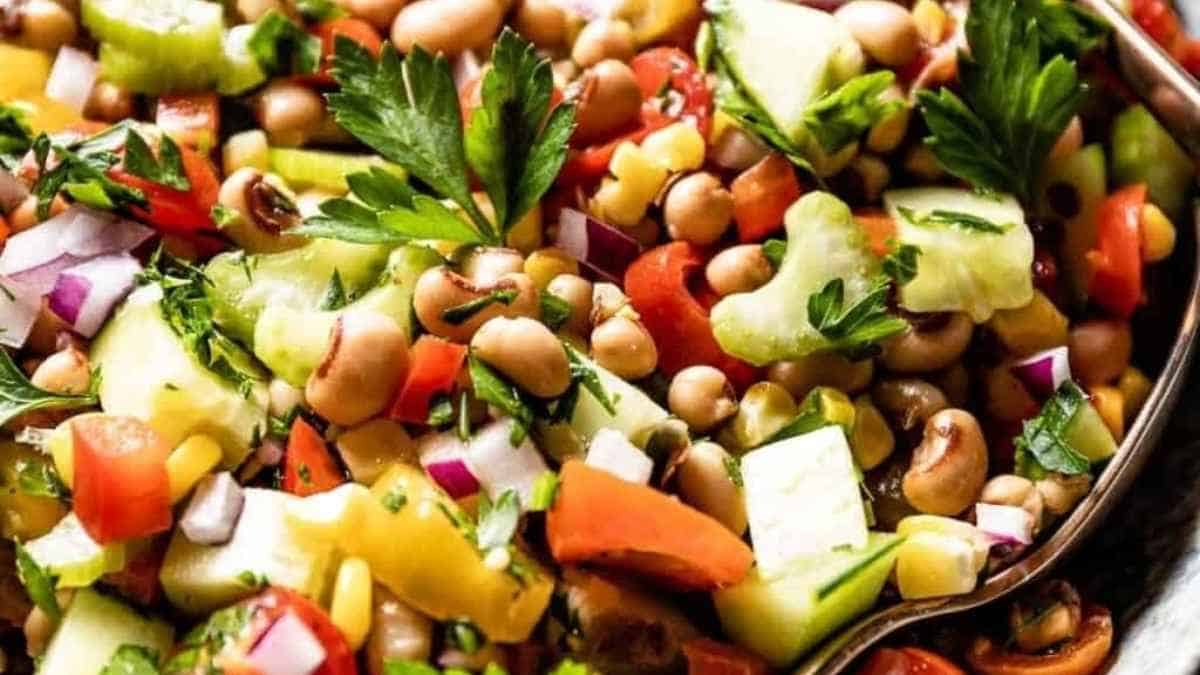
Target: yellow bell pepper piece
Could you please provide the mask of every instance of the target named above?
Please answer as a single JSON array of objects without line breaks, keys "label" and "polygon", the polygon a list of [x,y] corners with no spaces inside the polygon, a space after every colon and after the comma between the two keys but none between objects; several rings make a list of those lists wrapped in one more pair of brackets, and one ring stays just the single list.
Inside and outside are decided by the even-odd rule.
[{"label": "yellow bell pepper piece", "polygon": [[647,45],[683,28],[686,24],[700,13],[701,9],[699,0],[627,0],[617,14],[630,22],[634,29],[635,39],[639,45]]},{"label": "yellow bell pepper piece", "polygon": [[16,105],[27,112],[25,120],[35,132],[57,132],[70,125],[80,121],[81,117],[67,106],[59,102],[46,98],[43,94],[52,64],[50,55],[39,50],[23,48],[6,44],[0,44],[0,61],[5,67],[5,76],[0,82],[0,103]]},{"label": "yellow bell pepper piece", "polygon": [[212,438],[203,434],[197,434],[189,437],[173,450],[166,460],[166,469],[170,488],[171,502],[175,503],[183,499],[200,480],[217,466],[223,456],[222,447]]}]

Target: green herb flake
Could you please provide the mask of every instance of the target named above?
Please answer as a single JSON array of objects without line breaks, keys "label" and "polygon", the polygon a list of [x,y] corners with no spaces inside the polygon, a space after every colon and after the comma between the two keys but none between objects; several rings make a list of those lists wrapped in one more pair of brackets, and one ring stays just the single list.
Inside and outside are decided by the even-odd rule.
[{"label": "green herb flake", "polygon": [[515,447],[524,441],[533,422],[535,406],[527,394],[501,376],[480,359],[471,354],[468,360],[468,369],[474,388],[475,396],[480,400],[493,406],[513,419],[509,442]]},{"label": "green herb flake", "polygon": [[446,642],[453,647],[466,654],[474,654],[484,645],[485,639],[479,630],[469,620],[463,619],[449,621],[445,627]]},{"label": "green herb flake", "polygon": [[1090,405],[1084,392],[1074,382],[1067,380],[1046,402],[1037,416],[1030,420],[1025,421],[1022,432],[1014,441],[1018,474],[1037,479],[1052,471],[1072,476],[1089,472],[1091,464],[1088,458],[1070,445],[1065,436],[1072,421],[1082,406]]},{"label": "green herb flake", "polygon": [[14,545],[17,576],[24,587],[32,603],[39,608],[56,624],[61,618],[62,612],[55,594],[55,582],[53,576],[36,562],[24,546],[18,543]]},{"label": "green herb flake", "polygon": [[768,239],[762,243],[762,252],[775,270],[779,269],[786,253],[787,243],[785,240],[775,239]]},{"label": "green herb flake", "polygon": [[485,295],[462,304],[445,309],[442,313],[442,319],[447,323],[453,325],[461,325],[472,318],[484,309],[494,304],[510,305],[518,297],[518,290],[511,288],[506,288],[493,291]]},{"label": "green herb flake", "polygon": [[918,246],[907,244],[899,244],[883,258],[881,265],[883,272],[898,285],[905,285],[914,279],[918,270],[918,258],[922,252]]},{"label": "green herb flake", "polygon": [[844,282],[840,279],[833,279],[820,291],[809,297],[807,307],[809,322],[831,343],[831,347],[851,358],[859,359],[878,351],[877,342],[907,330],[908,323],[888,312],[887,301],[891,283],[885,276],[875,281],[868,293],[850,307],[844,307]]},{"label": "green herb flake", "polygon": [[158,667],[159,656],[156,651],[141,645],[124,644],[117,649],[108,664],[98,675],[160,675]]},{"label": "green herb flake", "polygon": [[18,486],[23,493],[31,496],[64,499],[70,494],[51,462],[39,461],[19,460],[16,464]]},{"label": "green herb flake", "polygon": [[547,511],[552,507],[557,496],[560,482],[557,472],[547,470],[536,478],[532,488],[529,510],[536,512]]},{"label": "green herb flake", "polygon": [[305,463],[299,463],[297,471],[299,479],[306,485],[311,485],[312,481],[311,468]]},{"label": "green herb flake", "polygon": [[346,12],[339,7],[331,0],[296,0],[294,3],[296,10],[307,20],[315,22],[322,22],[346,16]]},{"label": "green herb flake", "polygon": [[476,530],[476,545],[482,552],[495,548],[508,546],[516,532],[521,512],[519,499],[516,491],[510,489],[505,491],[493,502],[484,495],[480,498],[478,524]]},{"label": "green herb flake", "polygon": [[[40,134],[31,145],[39,170],[39,176],[31,191],[37,200],[37,217],[42,220],[49,218],[51,203],[62,192],[87,205],[106,210],[123,210],[133,206],[145,206],[148,200],[142,191],[114,181],[107,173],[120,159],[106,144],[91,142],[108,132],[102,134],[68,148],[53,143],[48,135]],[[53,168],[47,168],[52,151],[58,162]],[[123,129],[128,127],[113,127]]]},{"label": "green herb flake", "polygon": [[738,488],[744,488],[744,483],[741,468],[741,464],[740,459],[734,456],[727,456],[723,458],[723,467],[729,480]]},{"label": "green herb flake", "polygon": [[397,484],[381,498],[381,503],[386,510],[394,514],[399,512],[407,503],[407,496],[403,486]]},{"label": "green herb flake", "polygon": [[889,70],[881,70],[855,77],[810,105],[805,112],[804,123],[808,130],[827,153],[835,153],[857,140],[876,123],[904,107],[904,102],[897,100],[883,100],[882,95],[895,80],[895,74]]},{"label": "green herb flake", "polygon": [[249,570],[245,570],[240,573],[236,577],[241,584],[249,588],[257,590],[264,588],[269,585],[269,581],[265,574],[259,573]]},{"label": "green herb flake", "polygon": [[186,176],[181,154],[179,148],[169,135],[163,134],[159,142],[159,155],[157,159],[141,135],[131,128],[126,134],[124,166],[129,173],[155,183],[180,191],[187,191],[192,188]]},{"label": "green herb flake", "polygon": [[470,411],[469,398],[467,392],[463,390],[460,394],[458,410],[458,415],[456,429],[459,439],[465,442],[471,438],[472,432],[472,427],[470,415]]},{"label": "green herb flake", "polygon": [[30,148],[33,140],[32,132],[26,122],[24,110],[14,105],[8,104],[0,104],[0,169],[14,170],[22,157]]},{"label": "green herb flake", "polygon": [[5,350],[0,350],[0,424],[4,424],[25,413],[36,410],[58,410],[87,408],[98,404],[98,398],[93,385],[87,394],[67,395],[50,392],[37,387],[31,383]]},{"label": "green herb flake", "polygon": [[241,222],[242,218],[238,212],[220,203],[214,205],[210,211],[210,216],[214,224],[220,229],[224,229],[230,226]]},{"label": "green herb flake", "polygon": [[989,234],[1003,234],[1015,225],[1009,224],[999,225],[977,215],[956,211],[936,209],[925,215],[919,215],[909,208],[898,206],[897,210],[906,221],[919,227],[956,227],[963,230]]},{"label": "green herb flake", "polygon": [[574,349],[564,343],[564,348],[567,354],[570,365],[570,372],[573,380],[577,382],[593,396],[606,412],[613,416],[617,415],[616,405],[604,387],[596,370],[576,353]]},{"label": "green herb flake", "polygon": [[539,297],[541,308],[542,322],[553,331],[559,331],[570,318],[572,313],[572,307],[569,302],[543,289],[540,293]]},{"label": "green herb flake", "polygon": [[322,48],[320,39],[310,34],[279,11],[272,9],[262,16],[255,24],[254,30],[247,42],[247,49],[268,75],[302,75],[316,73],[319,68]]},{"label": "green herb flake", "polygon": [[331,277],[327,287],[318,307],[320,310],[329,311],[341,309],[348,304],[351,300],[346,291],[339,271],[335,269]]}]

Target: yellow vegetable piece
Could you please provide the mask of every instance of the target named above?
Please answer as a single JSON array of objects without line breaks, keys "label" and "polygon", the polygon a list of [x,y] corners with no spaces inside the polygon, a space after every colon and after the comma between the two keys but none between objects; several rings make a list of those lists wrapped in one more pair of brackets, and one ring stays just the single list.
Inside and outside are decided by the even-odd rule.
[{"label": "yellow vegetable piece", "polygon": [[703,165],[705,157],[705,140],[692,123],[679,122],[652,133],[642,142],[641,147],[645,154],[672,172],[681,172],[699,169]]},{"label": "yellow vegetable piece", "polygon": [[1146,375],[1136,368],[1128,367],[1121,375],[1117,383],[1117,387],[1121,392],[1124,398],[1124,411],[1126,422],[1132,421],[1147,400],[1153,387],[1153,383]]},{"label": "yellow vegetable piece", "polygon": [[991,544],[987,539],[975,526],[968,522],[954,518],[934,515],[923,514],[906,517],[897,524],[896,532],[902,536],[908,536],[921,532],[926,532],[958,538],[971,545],[974,551],[974,569],[979,572],[986,566]]},{"label": "yellow vegetable piece", "polygon": [[1046,349],[1067,344],[1068,332],[1068,319],[1042,292],[1035,290],[1032,301],[1023,307],[1015,309],[998,310],[987,323],[1011,354],[1019,357],[1027,356]]},{"label": "yellow vegetable piece", "polygon": [[669,173],[667,168],[639,146],[628,141],[618,146],[609,164],[610,173],[623,183],[627,183],[625,189],[630,190],[639,195],[648,203],[657,195],[666,182]]},{"label": "yellow vegetable piece", "polygon": [[0,446],[0,537],[25,541],[42,536],[53,528],[66,514],[64,506],[56,498],[30,495],[20,488],[20,475],[23,468],[48,461],[35,451],[14,442],[2,442]]},{"label": "yellow vegetable piece", "polygon": [[577,261],[565,253],[562,249],[554,247],[540,249],[533,252],[527,257],[523,265],[523,270],[534,282],[539,289],[544,289],[557,276],[561,274],[579,274],[579,267]]},{"label": "yellow vegetable piece", "polygon": [[351,557],[343,560],[339,568],[334,585],[330,609],[330,619],[341,632],[352,650],[357,651],[364,643],[371,627],[372,611],[372,579],[370,567],[366,561],[360,558]]},{"label": "yellow vegetable piece", "polygon": [[178,502],[188,494],[197,482],[217,466],[223,455],[221,446],[212,438],[203,434],[197,434],[188,437],[171,452],[166,461],[166,469],[168,476],[172,504]]},{"label": "yellow vegetable piece", "polygon": [[629,228],[637,225],[645,214],[649,205],[649,200],[645,199],[639,190],[629,188],[630,182],[605,178],[590,203],[589,208],[593,215],[618,227]]},{"label": "yellow vegetable piece", "polygon": [[8,102],[43,93],[52,63],[50,55],[37,49],[29,49],[7,44],[0,43],[0,63],[5,64],[5,76],[0,82],[0,102]]},{"label": "yellow vegetable piece", "polygon": [[538,204],[513,225],[507,236],[507,245],[523,253],[528,254],[541,246],[543,242],[543,219],[540,204]]},{"label": "yellow vegetable piece", "polygon": [[700,13],[701,9],[699,0],[626,0],[617,14],[630,22],[634,29],[635,40],[640,45],[647,45],[683,28]]},{"label": "yellow vegetable piece", "polygon": [[958,537],[922,530],[909,536],[900,548],[896,565],[896,577],[901,596],[905,599],[917,599],[970,593],[976,587],[977,573],[975,569],[975,552],[971,544]]}]

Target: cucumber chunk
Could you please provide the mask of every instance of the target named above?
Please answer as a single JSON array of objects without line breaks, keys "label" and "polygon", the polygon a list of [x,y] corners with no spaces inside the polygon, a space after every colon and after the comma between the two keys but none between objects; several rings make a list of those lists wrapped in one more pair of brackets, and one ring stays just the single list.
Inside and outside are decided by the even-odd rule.
[{"label": "cucumber chunk", "polygon": [[288,148],[271,148],[270,153],[270,165],[272,171],[282,177],[289,186],[296,189],[315,188],[342,195],[348,191],[347,175],[364,172],[375,166],[382,167],[404,179],[407,173],[400,167],[374,155],[356,155],[323,151]]},{"label": "cucumber chunk", "polygon": [[81,6],[82,23],[101,44],[100,60],[103,76],[140,93],[155,94],[171,91],[203,90],[210,87],[220,74],[224,60],[222,47],[223,13],[220,5],[199,0],[84,0]]},{"label": "cucumber chunk", "polygon": [[90,589],[81,589],[75,595],[49,645],[37,670],[37,675],[91,675],[105,668],[120,647],[130,645],[145,647],[157,653],[160,659],[168,654],[173,646],[173,629],[167,622],[146,617],[119,601],[100,594]]},{"label": "cucumber chunk", "polygon": [[1097,143],[1086,146],[1067,156],[1048,163],[1040,192],[1040,212],[1044,216],[1063,220],[1063,239],[1060,251],[1068,282],[1075,300],[1082,304],[1086,301],[1091,272],[1086,256],[1087,252],[1095,248],[1097,235],[1096,215],[1101,204],[1107,195],[1107,179],[1106,160],[1103,146]]},{"label": "cucumber chunk", "polygon": [[118,542],[102,546],[93,540],[84,529],[74,512],[67,515],[47,534],[28,543],[27,550],[32,558],[42,567],[58,578],[58,588],[77,588],[89,586],[105,574],[122,570],[126,563],[126,553],[124,543]]},{"label": "cucumber chunk", "polygon": [[1181,218],[1193,192],[1195,170],[1193,162],[1186,152],[1143,105],[1138,104],[1124,111],[1114,122],[1112,133],[1112,175],[1117,186],[1146,182],[1151,200],[1173,219]]},{"label": "cucumber chunk", "polygon": [[157,60],[153,57],[140,55],[110,43],[101,43],[99,53],[99,63],[102,77],[137,93],[155,95],[172,92],[197,91],[209,88],[214,81],[214,74],[219,72],[220,63],[201,62],[190,65],[175,64]]},{"label": "cucumber chunk", "polygon": [[243,24],[230,29],[225,35],[223,41],[223,63],[217,81],[217,92],[223,95],[240,95],[264,83],[267,77],[261,66],[248,48],[248,42],[255,29],[254,24]]}]

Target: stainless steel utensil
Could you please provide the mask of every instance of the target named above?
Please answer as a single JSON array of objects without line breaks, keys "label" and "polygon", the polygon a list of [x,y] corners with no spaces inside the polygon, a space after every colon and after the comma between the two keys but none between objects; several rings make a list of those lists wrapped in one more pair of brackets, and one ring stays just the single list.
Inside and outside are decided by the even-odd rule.
[{"label": "stainless steel utensil", "polygon": [[[895,630],[926,619],[974,609],[1008,595],[1048,573],[1056,564],[1078,546],[1102,521],[1109,510],[1129,487],[1160,439],[1183,386],[1200,328],[1200,253],[1189,265],[1182,265],[1193,277],[1184,302],[1179,331],[1148,401],[1122,443],[1120,451],[1099,476],[1091,492],[1052,536],[1019,562],[992,577],[972,594],[947,598],[903,602],[870,614],[831,639],[794,671],[795,675],[832,675],[842,672],[864,651]],[[1195,155],[1200,156],[1200,86],[1108,0],[1076,0],[1111,24],[1124,77],[1170,130]],[[1196,209],[1194,222],[1200,227],[1200,208]]]}]

